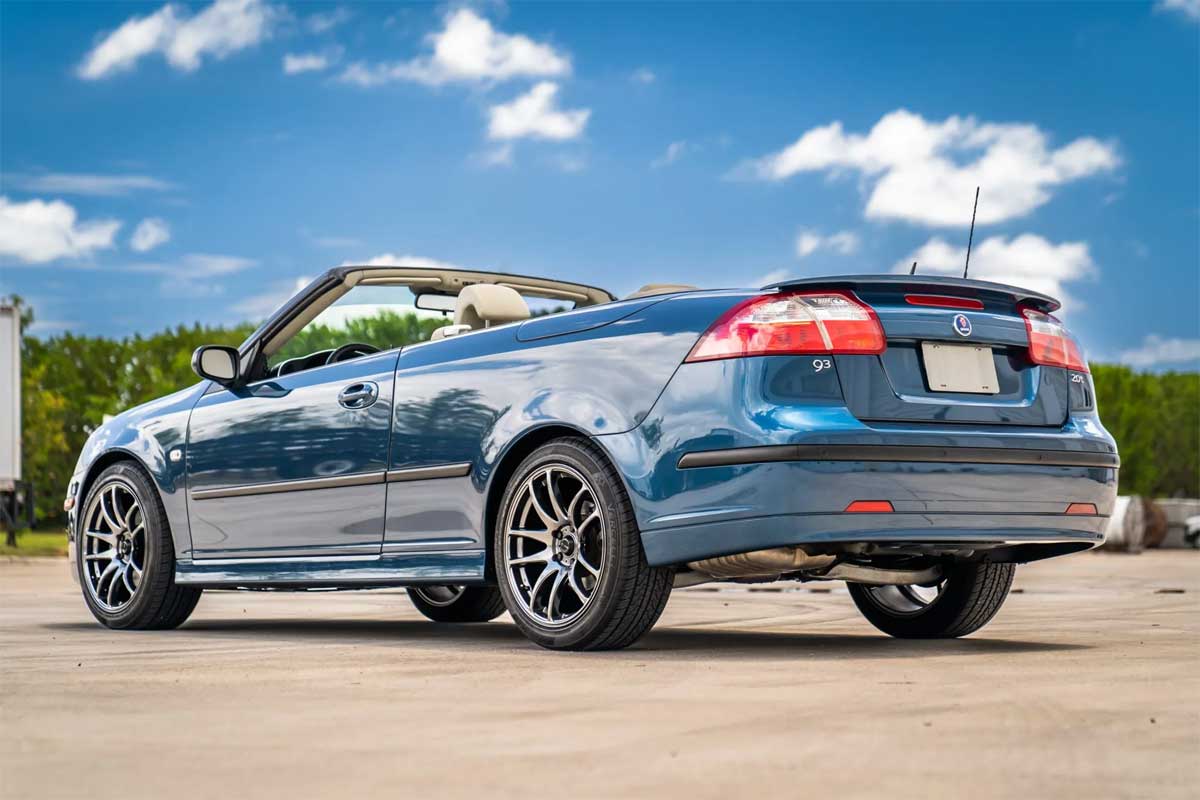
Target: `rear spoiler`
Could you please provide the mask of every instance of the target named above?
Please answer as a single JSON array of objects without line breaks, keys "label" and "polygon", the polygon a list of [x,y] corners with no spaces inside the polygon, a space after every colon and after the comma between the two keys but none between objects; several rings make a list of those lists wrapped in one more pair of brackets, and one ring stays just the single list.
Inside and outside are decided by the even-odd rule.
[{"label": "rear spoiler", "polygon": [[1018,305],[1032,307],[1044,312],[1053,312],[1062,306],[1057,299],[1037,292],[1008,285],[979,280],[937,276],[878,274],[874,275],[852,275],[788,280],[766,286],[763,290],[782,289],[800,289],[811,288],[880,291],[902,293],[934,293],[982,299],[992,299],[1013,302]]}]

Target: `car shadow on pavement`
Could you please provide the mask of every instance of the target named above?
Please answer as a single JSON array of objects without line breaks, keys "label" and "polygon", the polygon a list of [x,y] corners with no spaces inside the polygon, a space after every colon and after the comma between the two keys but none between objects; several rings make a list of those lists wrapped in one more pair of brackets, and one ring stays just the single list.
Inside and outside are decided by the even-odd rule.
[{"label": "car shadow on pavement", "polygon": [[[993,638],[981,633],[969,638],[946,640],[901,640],[874,633],[848,634],[691,627],[660,626],[626,651],[590,654],[605,657],[692,657],[701,653],[707,658],[779,658],[813,660],[882,659],[945,655],[959,656],[1055,652],[1092,649],[1085,644]],[[274,642],[421,647],[452,646],[466,651],[503,649],[537,650],[512,623],[498,621],[486,624],[445,624],[415,620],[313,619],[210,619],[191,620],[176,631],[108,632],[104,635],[136,637],[145,645],[144,637],[193,644],[197,638],[240,639]],[[61,631],[102,633],[103,629],[88,623],[51,623],[42,627]]]},{"label": "car shadow on pavement", "polygon": [[902,640],[889,637],[881,633],[843,634],[804,632],[696,628],[680,627],[656,628],[637,645],[638,649],[665,653],[705,652],[717,657],[724,655],[738,657],[752,654],[756,657],[782,657],[812,659],[902,658],[943,655],[983,655],[1054,652],[1091,649],[1088,645],[1058,642],[1028,641],[990,637],[985,633],[959,639]]}]

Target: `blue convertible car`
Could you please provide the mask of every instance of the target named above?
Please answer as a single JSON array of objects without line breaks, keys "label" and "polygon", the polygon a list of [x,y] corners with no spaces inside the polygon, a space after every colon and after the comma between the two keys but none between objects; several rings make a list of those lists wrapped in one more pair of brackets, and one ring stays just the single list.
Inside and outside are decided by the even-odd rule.
[{"label": "blue convertible car", "polygon": [[[201,346],[192,361],[201,383],[112,418],[89,437],[68,489],[73,561],[87,606],[110,628],[172,628],[187,620],[204,589],[339,589],[404,586],[420,612],[441,622],[483,622],[507,611],[530,640],[553,649],[601,649],[628,646],[655,624],[673,587],[713,581],[846,581],[861,612],[882,631],[898,637],[954,637],[973,632],[993,617],[1008,593],[1016,564],[1096,547],[1114,501],[1119,456],[1097,415],[1092,381],[1080,349],[1053,315],[1058,301],[1038,293],[983,281],[877,274],[791,281],[760,289],[712,290],[653,284],[622,300],[591,286],[507,274],[398,266],[346,266],[328,271],[280,308],[239,348]],[[427,319],[428,340],[400,347],[386,337],[410,313]]]}]

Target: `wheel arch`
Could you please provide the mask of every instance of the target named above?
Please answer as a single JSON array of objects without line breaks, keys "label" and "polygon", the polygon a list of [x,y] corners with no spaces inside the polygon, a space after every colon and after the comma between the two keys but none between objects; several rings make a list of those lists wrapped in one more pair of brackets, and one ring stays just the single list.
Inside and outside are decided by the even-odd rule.
[{"label": "wheel arch", "polygon": [[622,476],[623,487],[628,492],[624,477],[606,449],[597,439],[579,428],[564,423],[553,423],[532,428],[513,440],[497,460],[489,477],[486,495],[482,533],[485,546],[485,577],[490,581],[496,580],[493,562],[494,540],[494,528],[499,514],[501,501],[511,478],[522,461],[539,447],[553,440],[572,437],[581,438],[597,443],[609,464]]},{"label": "wheel arch", "polygon": [[77,522],[81,519],[88,494],[98,478],[107,468],[117,463],[125,461],[131,462],[145,473],[158,490],[157,482],[153,481],[151,473],[135,454],[122,448],[113,448],[104,452],[95,458],[87,468],[78,490],[79,515],[77,515]]}]

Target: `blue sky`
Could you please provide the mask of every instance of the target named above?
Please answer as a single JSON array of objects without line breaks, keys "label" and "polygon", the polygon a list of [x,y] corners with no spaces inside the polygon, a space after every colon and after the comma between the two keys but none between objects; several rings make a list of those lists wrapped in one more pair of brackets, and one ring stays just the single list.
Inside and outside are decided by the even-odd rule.
[{"label": "blue sky", "polygon": [[1200,357],[1200,3],[1182,0],[1161,4],[526,4],[424,5],[372,3],[21,3],[4,1],[0,18],[0,294],[17,292],[35,305],[39,335],[148,333],[179,322],[232,322],[260,317],[304,279],[341,262],[400,256],[584,281],[626,293],[649,281],[744,286],[791,276],[893,271],[917,258],[920,272],[950,274],[961,268],[975,185],[982,186],[972,274],[1052,291],[1067,302],[1064,315],[1094,358],[1156,369],[1198,366]]}]

